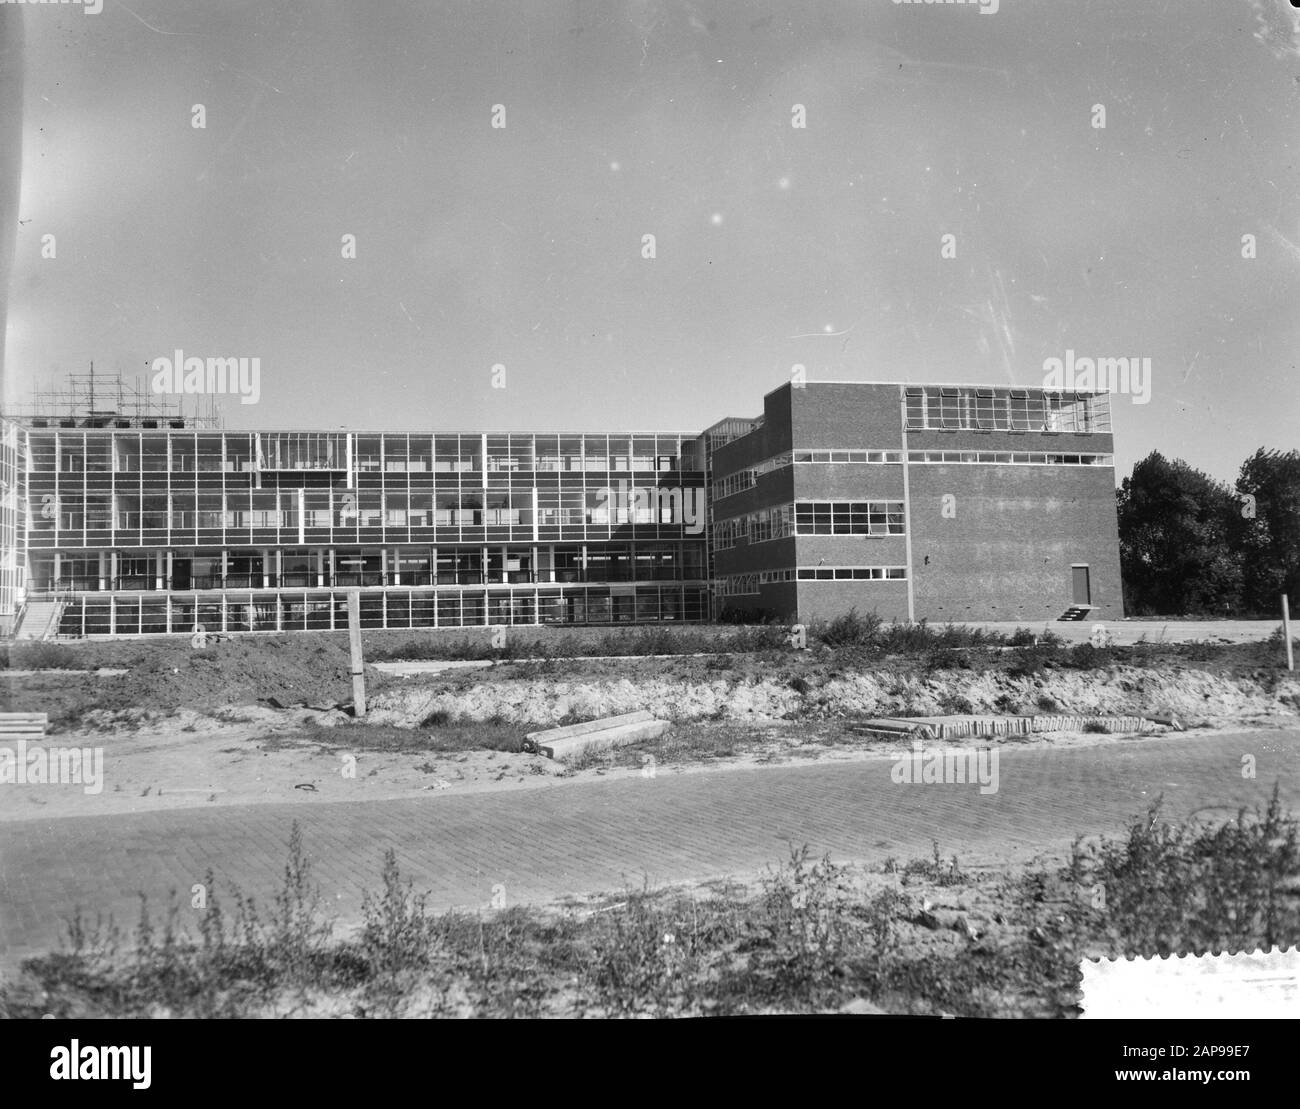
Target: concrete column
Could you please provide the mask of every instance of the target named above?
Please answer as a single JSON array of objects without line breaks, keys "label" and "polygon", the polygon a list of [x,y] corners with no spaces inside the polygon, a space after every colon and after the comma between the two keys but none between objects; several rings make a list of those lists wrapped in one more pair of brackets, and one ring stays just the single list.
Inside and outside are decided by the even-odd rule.
[{"label": "concrete column", "polygon": [[108,553],[102,550],[98,552],[97,562],[98,576],[98,589],[103,592],[106,588],[106,572],[108,561]]},{"label": "concrete column", "polygon": [[261,561],[262,567],[261,581],[262,588],[269,588],[270,583],[269,580],[270,575],[269,570],[269,565],[271,561],[271,551],[267,549],[263,548],[261,552],[262,557]]}]

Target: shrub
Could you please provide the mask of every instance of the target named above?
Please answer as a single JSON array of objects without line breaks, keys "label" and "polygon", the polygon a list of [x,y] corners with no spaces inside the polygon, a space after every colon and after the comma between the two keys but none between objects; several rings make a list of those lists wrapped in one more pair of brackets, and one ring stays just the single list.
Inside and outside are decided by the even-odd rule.
[{"label": "shrub", "polygon": [[1124,840],[1103,840],[1089,859],[1076,845],[1066,877],[1080,891],[1101,890],[1104,908],[1077,898],[1075,923],[1083,939],[1126,955],[1200,951],[1247,951],[1294,945],[1300,937],[1295,888],[1300,879],[1300,823],[1282,811],[1276,784],[1265,813],[1240,811],[1236,819],[1216,826],[1171,825],[1160,820],[1161,799],[1157,798],[1144,817],[1133,821]]},{"label": "shrub", "polygon": [[78,664],[76,652],[65,644],[42,641],[34,641],[14,644],[11,648],[9,666],[15,669],[85,669]]},{"label": "shrub", "polygon": [[858,614],[856,607],[826,623],[820,623],[814,626],[813,633],[816,638],[831,647],[873,646],[877,644],[882,624],[882,618],[874,611],[864,616]]}]

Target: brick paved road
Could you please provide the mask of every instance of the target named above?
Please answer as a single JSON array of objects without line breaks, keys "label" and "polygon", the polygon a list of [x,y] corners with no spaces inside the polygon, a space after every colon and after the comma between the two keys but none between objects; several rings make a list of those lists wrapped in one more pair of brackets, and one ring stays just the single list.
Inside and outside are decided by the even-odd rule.
[{"label": "brick paved road", "polygon": [[[344,923],[357,919],[362,886],[376,887],[382,853],[389,845],[435,909],[486,904],[500,882],[512,904],[636,886],[748,873],[785,858],[787,838],[847,861],[928,855],[932,838],[968,865],[997,850],[1021,857],[1066,847],[1077,832],[1116,832],[1160,792],[1171,816],[1182,817],[1203,806],[1263,802],[1277,779],[1292,811],[1300,809],[1300,730],[1150,739],[1076,749],[1002,749],[999,793],[981,796],[976,785],[903,786],[890,782],[890,760],[733,770],[576,782],[502,794],[287,806],[272,804],[0,824],[0,968],[12,969],[21,956],[54,946],[66,914],[77,904],[111,913],[128,926],[137,919],[140,888],[158,906],[172,887],[185,895],[210,865],[222,887],[231,881],[262,899],[279,885],[290,824],[299,820],[317,880]],[[1250,753],[1257,759],[1257,779],[1241,778],[1241,756]]]}]

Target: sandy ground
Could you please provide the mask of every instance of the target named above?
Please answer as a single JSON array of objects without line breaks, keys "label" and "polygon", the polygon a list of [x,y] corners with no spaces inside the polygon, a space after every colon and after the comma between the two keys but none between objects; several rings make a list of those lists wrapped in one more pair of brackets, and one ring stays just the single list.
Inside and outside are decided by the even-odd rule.
[{"label": "sandy ground", "polygon": [[[184,711],[176,719],[146,724],[137,731],[48,737],[45,748],[73,746],[103,749],[103,785],[98,793],[87,793],[84,786],[17,783],[0,790],[0,822],[142,812],[167,809],[276,803],[370,800],[561,787],[602,778],[636,777],[644,772],[636,766],[591,767],[574,772],[542,756],[485,751],[451,753],[348,751],[346,734],[325,727],[303,730],[308,721],[320,724],[323,714],[301,709],[287,711],[242,707],[223,720]],[[848,762],[889,757],[899,744],[857,737],[846,743],[843,724],[775,721],[750,724],[759,746],[737,756],[655,766],[656,775],[691,774],[809,762]],[[1064,747],[1159,742],[1162,734],[1211,735],[1244,730],[1241,724],[1179,733],[1162,729],[1142,736],[1065,732],[995,740],[1003,747]],[[347,719],[339,712],[335,725]]]}]

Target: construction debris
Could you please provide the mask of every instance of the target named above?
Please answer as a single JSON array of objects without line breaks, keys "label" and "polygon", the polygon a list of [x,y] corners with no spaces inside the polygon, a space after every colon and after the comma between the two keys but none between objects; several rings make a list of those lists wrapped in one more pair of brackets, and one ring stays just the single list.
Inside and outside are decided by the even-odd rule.
[{"label": "construction debris", "polygon": [[670,727],[669,722],[656,719],[649,711],[639,711],[527,734],[523,747],[526,752],[537,753],[556,760],[576,755],[588,750],[619,746],[660,736]]},{"label": "construction debris", "polygon": [[950,739],[977,738],[1065,731],[1081,731],[1090,726],[1103,728],[1106,732],[1137,733],[1149,731],[1158,723],[1181,729],[1181,724],[1173,717],[1155,720],[1138,716],[1066,715],[1044,715],[991,717],[963,716],[937,716],[871,719],[854,726],[853,730],[864,734],[894,738],[946,740]]}]

